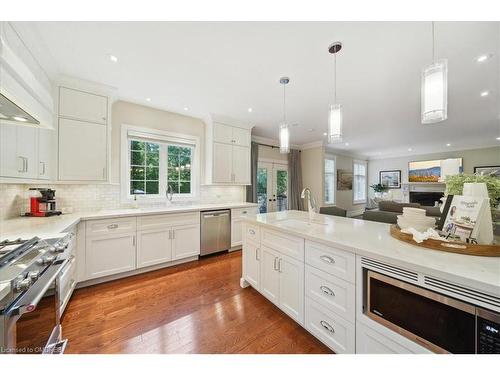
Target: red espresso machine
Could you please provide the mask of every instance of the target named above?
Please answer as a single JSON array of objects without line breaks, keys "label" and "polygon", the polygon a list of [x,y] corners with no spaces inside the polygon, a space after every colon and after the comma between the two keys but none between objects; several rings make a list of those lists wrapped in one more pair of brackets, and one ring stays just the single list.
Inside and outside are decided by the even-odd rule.
[{"label": "red espresso machine", "polygon": [[41,196],[35,197],[30,197],[30,212],[26,213],[26,216],[41,217],[47,217],[51,216],[60,215],[61,211],[56,210],[55,190],[46,188],[31,188],[28,190],[33,190],[39,192]]}]

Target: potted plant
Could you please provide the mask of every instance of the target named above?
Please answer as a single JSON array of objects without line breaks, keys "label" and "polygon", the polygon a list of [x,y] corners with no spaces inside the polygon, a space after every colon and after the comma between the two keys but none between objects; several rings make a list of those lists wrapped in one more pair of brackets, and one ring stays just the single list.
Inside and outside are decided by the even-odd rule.
[{"label": "potted plant", "polygon": [[383,193],[387,191],[388,191],[388,187],[389,186],[378,183],[370,186],[374,191],[375,193],[375,197],[380,198],[381,198]]}]

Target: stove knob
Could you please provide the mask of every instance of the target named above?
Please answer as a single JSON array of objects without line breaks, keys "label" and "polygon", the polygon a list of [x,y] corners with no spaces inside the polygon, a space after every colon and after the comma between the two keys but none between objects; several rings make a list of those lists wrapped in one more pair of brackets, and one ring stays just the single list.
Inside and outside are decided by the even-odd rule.
[{"label": "stove knob", "polygon": [[56,252],[64,252],[64,250],[65,250],[67,246],[66,246],[63,244],[59,244],[55,245],[55,248]]},{"label": "stove knob", "polygon": [[56,256],[48,255],[50,256],[45,257],[45,264],[50,264],[54,262],[56,258]]},{"label": "stove knob", "polygon": [[57,250],[55,246],[50,246],[48,250],[51,252],[54,252],[54,254]]},{"label": "stove knob", "polygon": [[38,271],[30,271],[28,274],[28,278],[31,279],[32,282],[34,282],[39,278],[40,274],[40,272]]},{"label": "stove knob", "polygon": [[30,286],[32,284],[31,279],[27,278],[17,282],[14,287],[14,290],[17,292],[21,292],[27,290]]}]

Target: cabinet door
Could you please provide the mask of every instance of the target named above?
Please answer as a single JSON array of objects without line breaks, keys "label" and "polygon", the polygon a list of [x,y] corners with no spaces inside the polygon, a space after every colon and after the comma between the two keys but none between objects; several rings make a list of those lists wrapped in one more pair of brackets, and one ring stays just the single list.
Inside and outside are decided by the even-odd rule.
[{"label": "cabinet door", "polygon": [[59,116],[101,124],[106,124],[107,120],[107,97],[89,93],[82,91],[61,87],[60,89]]},{"label": "cabinet door", "polygon": [[251,139],[250,130],[241,128],[233,127],[232,137],[233,141],[233,144],[236,145],[248,147],[250,146]]},{"label": "cabinet door", "polygon": [[145,267],[170,261],[172,260],[172,242],[171,240],[172,232],[170,228],[166,229],[161,229],[149,230],[138,232],[137,245],[137,268]]},{"label": "cabinet door", "polygon": [[39,146],[38,159],[38,178],[43,179],[51,179],[53,174],[54,148],[54,131],[50,130],[43,129],[39,129],[38,148]]},{"label": "cabinet door", "polygon": [[260,292],[274,304],[279,305],[280,279],[280,274],[278,270],[278,262],[280,255],[279,253],[266,247],[262,247],[261,250],[262,255],[261,262],[261,280]]},{"label": "cabinet door", "polygon": [[233,140],[233,127],[223,124],[218,123],[214,123],[214,141],[217,142],[230,144],[234,143]]},{"label": "cabinet door", "polygon": [[4,177],[21,177],[21,173],[23,172],[25,163],[22,158],[18,157],[16,143],[17,145],[17,126],[9,124],[0,124],[0,175]]},{"label": "cabinet door", "polygon": [[304,263],[293,258],[281,254],[278,265],[280,275],[279,296],[279,305],[282,310],[300,324],[304,324]]},{"label": "cabinet door", "polygon": [[256,290],[260,290],[260,278],[261,250],[255,245],[249,242],[244,245],[243,253],[245,265],[245,272],[244,276],[245,280],[249,282]]},{"label": "cabinet door", "polygon": [[172,242],[173,260],[181,259],[188,257],[196,256],[200,254],[200,225],[196,224],[197,225],[188,225],[176,226],[172,227]]},{"label": "cabinet door", "polygon": [[410,350],[370,328],[361,323],[357,322],[356,325],[356,354],[410,354],[414,352]]},{"label": "cabinet door", "polygon": [[219,143],[214,143],[213,148],[213,183],[232,183],[232,152],[233,146],[225,144]]},{"label": "cabinet door", "polygon": [[231,222],[231,247],[240,246],[242,243],[242,220],[240,219],[233,219]]},{"label": "cabinet door", "polygon": [[107,149],[107,126],[80,121],[65,119],[60,119],[59,128],[59,180],[102,181],[106,179]]},{"label": "cabinet door", "polygon": [[95,238],[87,237],[86,242],[86,274],[88,279],[96,278],[119,273],[134,270],[136,267],[136,238],[135,234],[118,234],[116,235],[109,235]]},{"label": "cabinet door", "polygon": [[250,149],[247,147],[237,146],[233,146],[232,154],[232,158],[233,182],[240,184],[250,184]]},{"label": "cabinet door", "polygon": [[38,129],[33,127],[23,126],[18,125],[17,130],[16,145],[18,157],[24,158],[25,164],[24,172],[21,173],[20,177],[38,179]]}]

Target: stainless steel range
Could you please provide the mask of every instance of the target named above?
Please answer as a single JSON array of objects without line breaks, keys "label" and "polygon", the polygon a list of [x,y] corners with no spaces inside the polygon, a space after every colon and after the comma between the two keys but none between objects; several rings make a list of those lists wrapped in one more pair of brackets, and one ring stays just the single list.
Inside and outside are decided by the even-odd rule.
[{"label": "stainless steel range", "polygon": [[61,308],[60,293],[60,275],[72,256],[70,251],[73,237],[72,232],[57,238],[43,240],[37,237],[27,240],[20,239],[0,242],[0,353],[32,354],[41,353],[63,353],[66,342],[62,339],[60,321]]}]

